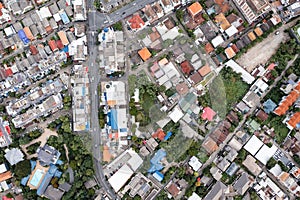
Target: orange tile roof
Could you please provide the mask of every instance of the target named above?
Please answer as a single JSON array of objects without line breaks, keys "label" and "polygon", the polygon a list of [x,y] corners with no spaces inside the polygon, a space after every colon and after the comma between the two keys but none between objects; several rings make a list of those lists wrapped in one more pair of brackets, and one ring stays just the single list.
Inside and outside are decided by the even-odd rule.
[{"label": "orange tile roof", "polygon": [[64,31],[61,31],[57,32],[57,34],[62,42],[62,44],[66,46],[67,45],[69,44],[69,41],[67,37],[65,32]]},{"label": "orange tile roof", "polygon": [[256,38],[255,34],[253,32],[249,32],[248,35],[249,39],[252,41],[254,41]]},{"label": "orange tile roof", "polygon": [[110,162],[112,157],[112,156],[109,151],[109,147],[105,145],[103,147],[103,159],[102,157],[103,161]]},{"label": "orange tile roof", "polygon": [[138,53],[143,60],[144,61],[148,60],[151,56],[151,54],[149,50],[148,51],[147,47],[145,47],[139,51],[138,52]]},{"label": "orange tile roof", "polygon": [[166,135],[165,132],[161,129],[158,129],[152,136],[153,138],[157,138],[162,141],[162,139],[163,141]]},{"label": "orange tile roof", "polygon": [[210,42],[208,42],[205,46],[205,50],[207,54],[211,53],[214,49],[214,48]]},{"label": "orange tile roof", "polygon": [[229,59],[235,56],[236,54],[232,48],[230,47],[229,47],[225,49],[225,53],[228,59]]},{"label": "orange tile roof", "polygon": [[297,177],[300,175],[300,168],[297,169],[297,170],[293,172],[293,174],[296,178]]},{"label": "orange tile roof", "polygon": [[188,10],[192,16],[194,16],[201,12],[203,8],[202,7],[200,3],[198,2],[196,2],[194,3],[188,7]]},{"label": "orange tile roof", "polygon": [[212,153],[218,149],[218,145],[217,144],[214,140],[209,137],[202,143],[202,145],[204,148],[208,153]]},{"label": "orange tile roof", "polygon": [[24,31],[26,36],[29,40],[33,40],[34,38],[34,37],[30,29],[28,28],[30,27],[24,27],[23,30]]},{"label": "orange tile roof", "polygon": [[295,128],[296,126],[300,121],[300,112],[296,112],[290,119],[287,123],[292,127]]},{"label": "orange tile roof", "polygon": [[205,65],[198,70],[198,73],[203,77],[207,75],[207,74],[211,72],[211,67],[210,69],[209,65],[205,64],[207,65]]},{"label": "orange tile roof", "polygon": [[0,9],[4,8],[3,7],[3,4],[1,2],[0,4]]},{"label": "orange tile roof", "polygon": [[143,25],[144,27],[145,23],[142,18],[141,18],[139,14],[134,14],[136,15],[133,15],[131,19],[128,20],[128,22],[129,22],[132,29],[138,29],[142,27],[141,25]]},{"label": "orange tile roof", "polygon": [[220,24],[221,28],[224,30],[228,29],[231,25],[228,21],[223,13],[218,14],[220,15],[215,16],[215,21]]},{"label": "orange tile roof", "polygon": [[284,172],[279,176],[281,177],[279,177],[282,182],[285,182],[289,176],[290,175],[286,172]]},{"label": "orange tile roof", "polygon": [[264,35],[263,34],[263,32],[260,27],[258,27],[254,29],[255,34],[258,36]]},{"label": "orange tile roof", "polygon": [[0,175],[0,182],[7,180],[11,178],[12,178],[12,173],[10,171],[6,171],[8,172],[2,173]]},{"label": "orange tile roof", "polygon": [[296,91],[300,92],[300,81],[294,89]]}]

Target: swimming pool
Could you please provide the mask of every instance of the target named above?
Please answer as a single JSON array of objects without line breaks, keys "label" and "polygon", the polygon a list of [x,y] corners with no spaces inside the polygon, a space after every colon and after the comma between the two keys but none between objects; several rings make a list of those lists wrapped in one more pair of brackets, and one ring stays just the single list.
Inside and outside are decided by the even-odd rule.
[{"label": "swimming pool", "polygon": [[40,182],[42,177],[43,177],[44,173],[41,169],[37,169],[32,178],[30,181],[30,183],[32,186],[37,187],[39,183]]}]

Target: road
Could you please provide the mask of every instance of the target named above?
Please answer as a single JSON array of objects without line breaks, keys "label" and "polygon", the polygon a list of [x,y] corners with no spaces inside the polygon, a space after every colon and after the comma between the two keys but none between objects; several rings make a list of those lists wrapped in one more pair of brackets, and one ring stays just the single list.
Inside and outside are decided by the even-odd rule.
[{"label": "road", "polygon": [[[257,108],[259,106],[260,102],[258,104],[251,108],[249,112],[245,115],[244,115],[242,120],[233,132],[229,134],[223,143],[219,146],[218,150],[211,154],[211,155],[208,160],[204,163],[200,170],[202,170],[211,164],[215,159],[219,153],[231,139],[241,128],[244,124],[248,118],[248,116],[251,116]],[[273,87],[275,87],[285,74],[287,70],[294,62],[298,57],[300,55],[296,55],[292,61],[291,59],[283,72],[282,72],[280,76],[276,78],[274,82],[269,88],[261,97],[262,100],[270,91],[271,91]],[[276,184],[282,184],[277,181],[276,180]]]},{"label": "road", "polygon": [[96,42],[97,40],[97,29],[99,24],[96,20],[97,13],[93,5],[93,1],[87,1],[88,19],[89,28],[88,30],[87,37],[89,52],[89,56],[87,65],[89,74],[90,84],[90,90],[91,98],[90,96],[91,114],[91,128],[90,130],[93,142],[92,152],[93,154],[93,160],[95,168],[96,176],[98,181],[109,197],[114,200],[118,198],[115,193],[107,182],[103,172],[102,160],[101,149],[100,150],[101,144],[101,132],[98,119],[99,98],[98,89],[98,85],[100,82],[100,76],[99,67],[96,61],[96,57],[98,53]]},{"label": "road", "polygon": [[[98,29],[101,28],[108,27],[113,24],[135,13],[142,8],[146,6],[144,5],[150,4],[157,1],[158,0],[142,0],[144,1],[139,0],[135,0],[121,8],[112,13],[108,14],[101,13],[97,11],[95,11],[95,16],[96,15],[94,19],[95,20],[97,25],[98,25]],[[88,4],[89,4],[90,8],[94,6],[92,5],[90,1]],[[89,10],[91,11],[89,12],[94,12],[94,11]]]}]

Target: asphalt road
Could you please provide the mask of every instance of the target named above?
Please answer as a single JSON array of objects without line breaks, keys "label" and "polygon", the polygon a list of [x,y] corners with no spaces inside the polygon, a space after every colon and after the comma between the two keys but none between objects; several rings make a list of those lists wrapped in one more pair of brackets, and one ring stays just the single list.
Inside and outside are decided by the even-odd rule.
[{"label": "asphalt road", "polygon": [[[98,27],[98,28],[102,28],[107,27],[133,14],[142,8],[146,6],[144,5],[150,4],[157,1],[158,0],[142,0],[144,1],[138,0],[136,0],[122,7],[114,12],[109,14],[101,13],[97,11],[95,15],[96,15],[95,20]],[[91,2],[88,3],[92,6]]]},{"label": "asphalt road", "polygon": [[96,12],[93,6],[93,1],[88,1],[87,9],[89,10],[88,15],[88,21],[89,27],[87,35],[88,46],[89,50],[89,57],[87,65],[89,74],[90,84],[90,92],[91,98],[90,96],[91,116],[91,134],[93,141],[92,151],[93,155],[93,160],[95,168],[97,180],[110,198],[111,199],[117,199],[116,195],[106,180],[103,171],[101,150],[100,151],[101,143],[101,139],[100,128],[98,120],[99,97],[98,90],[98,85],[100,82],[100,76],[99,67],[96,61],[96,57],[98,52],[96,44],[97,38],[97,30],[99,26],[96,20]]}]

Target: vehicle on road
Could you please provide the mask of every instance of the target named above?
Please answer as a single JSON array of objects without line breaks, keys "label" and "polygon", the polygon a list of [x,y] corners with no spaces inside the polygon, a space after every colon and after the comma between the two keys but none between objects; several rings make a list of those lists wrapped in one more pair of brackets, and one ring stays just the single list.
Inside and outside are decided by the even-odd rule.
[{"label": "vehicle on road", "polygon": [[281,32],[277,31],[276,30],[275,35],[277,35]]}]

